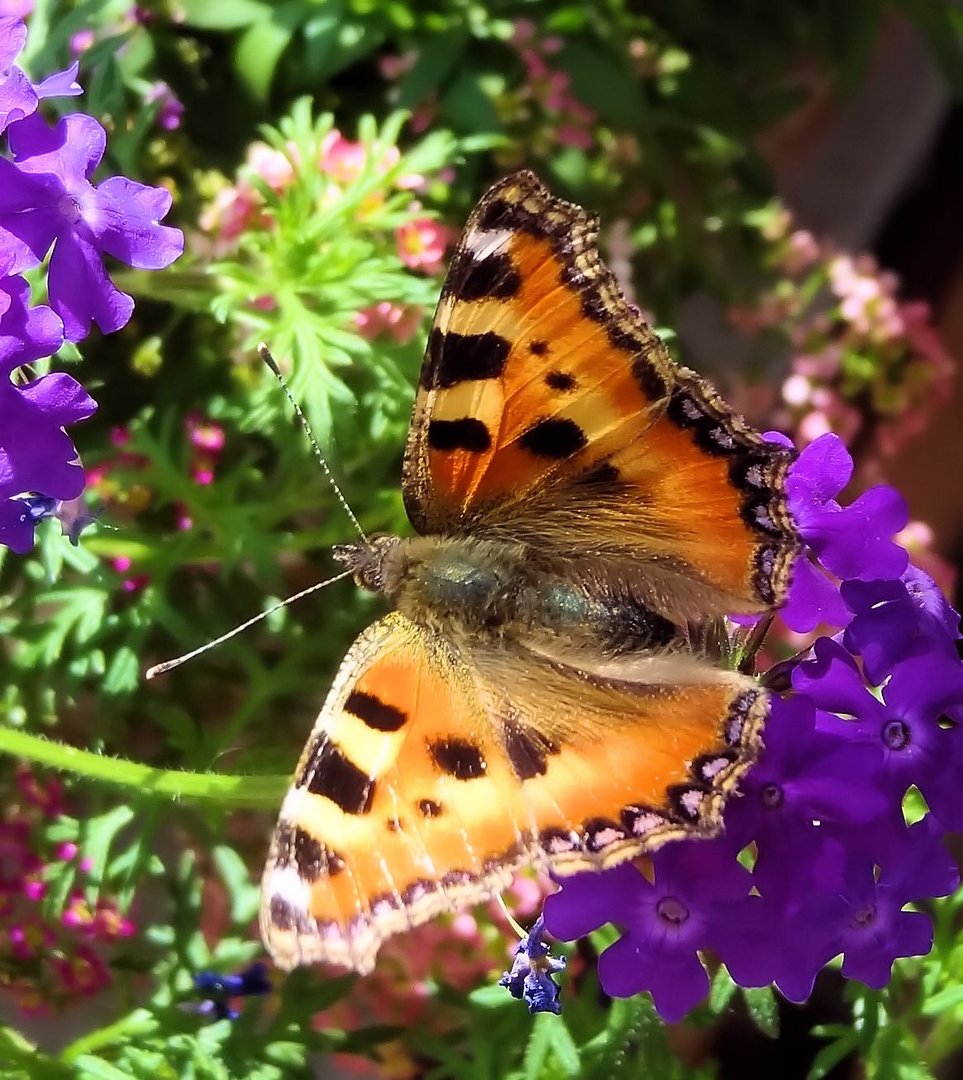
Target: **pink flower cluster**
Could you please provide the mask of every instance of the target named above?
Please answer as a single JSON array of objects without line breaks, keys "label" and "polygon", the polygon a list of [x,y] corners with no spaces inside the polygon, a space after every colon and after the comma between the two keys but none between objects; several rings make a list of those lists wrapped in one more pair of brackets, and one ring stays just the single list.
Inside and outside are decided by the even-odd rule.
[{"label": "pink flower cluster", "polygon": [[[201,229],[213,235],[216,249],[222,254],[231,250],[244,232],[274,228],[274,220],[258,184],[264,184],[279,196],[296,181],[301,164],[298,148],[289,142],[284,151],[256,142],[249,148],[244,170],[235,184],[220,188],[200,218]],[[421,213],[421,205],[414,200],[408,208],[414,216],[396,229],[393,237],[398,259],[410,270],[434,276],[444,268],[446,250],[455,236],[447,226]],[[335,128],[322,138],[315,165],[328,180],[323,199],[340,199],[344,189],[359,180],[368,166],[371,150],[364,143],[351,141]],[[419,331],[424,311],[419,307],[382,301],[356,313],[355,330],[368,341],[388,335],[398,344],[405,344]],[[382,176],[401,160],[400,150],[393,145],[383,152],[375,165]],[[426,177],[416,174],[401,174],[394,182],[395,189],[416,191],[424,187]],[[384,202],[384,192],[375,192],[358,208],[359,217],[367,216]],[[258,310],[270,310],[274,305],[273,297],[266,295],[251,301]]]},{"label": "pink flower cluster", "polygon": [[571,93],[571,78],[567,72],[552,67],[552,58],[563,48],[564,40],[557,36],[541,36],[534,22],[528,19],[517,19],[514,24],[514,33],[511,42],[524,64],[526,76],[520,92],[520,101],[532,111],[531,106],[545,116],[551,129],[554,143],[590,151],[595,144],[594,127],[597,115]]},{"label": "pink flower cluster", "polygon": [[51,879],[63,872],[64,864],[74,863],[78,882],[92,869],[89,860],[79,858],[78,846],[71,842],[54,843],[47,837],[47,827],[63,813],[63,788],[58,778],[40,779],[25,765],[19,765],[15,774],[17,795],[9,800],[0,825],[0,993],[5,993],[23,1012],[42,1013],[68,1004],[79,996],[93,996],[110,985],[112,978],[107,959],[111,946],[135,933],[134,923],[120,912],[114,900],[102,894],[91,906],[81,886],[73,889],[59,919],[52,918],[41,908]]},{"label": "pink flower cluster", "polygon": [[832,430],[851,446],[858,436],[883,455],[891,455],[924,428],[932,408],[947,397],[955,365],[933,326],[928,304],[899,299],[897,277],[881,270],[871,256],[839,253],[804,230],[793,230],[788,215],[779,215],[767,237],[773,244],[773,264],[781,279],[754,309],[731,309],[730,320],[749,334],[775,327],[787,328],[793,352],[791,371],[781,387],[782,411],[774,417],[776,426],[791,432],[801,447]]},{"label": "pink flower cluster", "polygon": [[[499,906],[493,903],[477,915],[467,911],[434,921],[400,937],[392,938],[381,951],[375,972],[357,982],[350,995],[314,1019],[316,1026],[354,1029],[372,1022],[409,1027],[417,1025],[437,1035],[456,1027],[460,1019],[453,1007],[438,999],[437,988],[440,984],[466,992],[487,982],[510,961],[515,936]],[[378,1062],[366,1062],[354,1055],[337,1055],[337,1067],[354,1075],[387,1076],[404,1080],[421,1075],[406,1043],[401,1039],[378,1046]],[[518,874],[504,896],[517,919],[533,922],[551,885],[547,880]]]}]

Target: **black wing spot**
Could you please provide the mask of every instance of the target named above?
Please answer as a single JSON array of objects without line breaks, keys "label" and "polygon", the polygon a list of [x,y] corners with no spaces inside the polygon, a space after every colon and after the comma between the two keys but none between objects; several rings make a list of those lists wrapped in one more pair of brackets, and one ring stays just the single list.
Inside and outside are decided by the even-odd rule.
[{"label": "black wing spot", "polygon": [[455,420],[441,420],[437,419],[429,421],[427,442],[430,448],[441,451],[464,450],[479,453],[487,451],[491,445],[491,437],[485,424],[476,418],[465,417]]},{"label": "black wing spot", "polygon": [[547,342],[543,340],[533,340],[529,342],[528,347],[531,354],[538,356],[543,356],[547,354],[549,350],[549,347]]},{"label": "black wing spot", "polygon": [[588,470],[578,478],[578,482],[593,485],[616,484],[620,479],[620,474],[618,468],[609,462],[602,462]]},{"label": "black wing spot", "polygon": [[321,843],[301,828],[295,828],[292,847],[295,863],[301,875],[310,883],[323,878],[333,877],[344,869],[344,861],[342,857]]},{"label": "black wing spot", "polygon": [[571,374],[558,370],[554,370],[545,375],[545,382],[548,387],[559,392],[569,392],[573,390],[577,387],[577,381]]},{"label": "black wing spot", "polygon": [[441,816],[443,812],[443,808],[441,804],[436,801],[429,799],[422,799],[417,803],[419,812],[424,818],[432,818]]},{"label": "black wing spot", "polygon": [[550,753],[556,753],[558,749],[555,745],[549,743],[514,721],[509,721],[505,723],[504,734],[505,749],[514,772],[519,779],[523,781],[545,773],[547,769],[547,758]]},{"label": "black wing spot", "polygon": [[386,733],[398,731],[406,722],[408,717],[405,712],[380,700],[377,696],[356,689],[350,693],[344,704],[345,710],[363,721],[369,728]]},{"label": "black wing spot", "polygon": [[582,429],[574,420],[567,418],[550,418],[539,421],[523,434],[519,441],[521,446],[536,456],[560,460],[569,457],[587,445],[587,439]]},{"label": "black wing spot", "polygon": [[474,255],[466,254],[465,261],[449,285],[451,295],[458,300],[470,302],[486,299],[510,299],[518,293],[521,287],[521,277],[510,257],[506,252],[491,254],[482,259],[477,259]]},{"label": "black wing spot", "polygon": [[293,931],[299,934],[304,935],[316,930],[315,922],[303,909],[296,907],[289,901],[279,894],[274,894],[271,899],[269,905],[269,918],[272,926],[281,931]]},{"label": "black wing spot", "polygon": [[441,389],[450,388],[464,381],[492,379],[501,375],[512,345],[508,340],[493,332],[470,335],[464,335],[452,332],[447,333],[434,329],[430,332],[426,360],[422,372],[422,384],[429,389]]},{"label": "black wing spot", "polygon": [[346,813],[354,815],[368,813],[371,808],[375,787],[375,781],[347,758],[338,747],[327,741],[322,748],[309,756],[309,763],[301,777],[296,780],[296,787],[306,787],[311,793],[330,799]]},{"label": "black wing spot", "polygon": [[428,742],[429,752],[436,765],[443,771],[459,780],[468,780],[485,776],[487,765],[479,747],[472,743],[461,739],[444,739]]},{"label": "black wing spot", "polygon": [[632,374],[638,384],[649,399],[655,401],[660,400],[668,394],[668,387],[665,379],[657,369],[654,363],[645,355],[640,355],[632,363]]}]

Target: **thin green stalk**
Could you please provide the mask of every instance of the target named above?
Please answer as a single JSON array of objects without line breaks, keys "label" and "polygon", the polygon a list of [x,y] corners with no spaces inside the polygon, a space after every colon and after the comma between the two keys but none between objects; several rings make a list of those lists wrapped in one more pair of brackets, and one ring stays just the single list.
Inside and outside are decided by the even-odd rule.
[{"label": "thin green stalk", "polygon": [[277,810],[290,777],[273,775],[252,776],[216,773],[201,773],[162,769],[121,758],[106,756],[82,750],[32,734],[8,728],[0,728],[0,751],[39,764],[69,772],[88,779],[136,789],[145,794],[170,799],[195,799],[237,808]]}]

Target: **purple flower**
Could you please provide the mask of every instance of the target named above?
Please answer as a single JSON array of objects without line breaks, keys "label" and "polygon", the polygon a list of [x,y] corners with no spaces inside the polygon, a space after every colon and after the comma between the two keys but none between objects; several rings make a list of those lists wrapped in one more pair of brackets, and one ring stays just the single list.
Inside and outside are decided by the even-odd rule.
[{"label": "purple flower", "polygon": [[891,839],[887,851],[878,856],[878,861],[852,862],[838,894],[842,913],[838,930],[839,951],[843,953],[842,973],[846,978],[857,979],[876,989],[882,988],[889,978],[895,958],[927,954],[932,946],[932,923],[925,914],[903,910],[907,903],[930,897],[946,896],[960,883],[956,866],[942,842],[940,830],[929,817],[898,834],[887,834]]},{"label": "purple flower", "polygon": [[667,844],[652,856],[652,881],[630,862],[603,873],[587,872],[563,878],[560,891],[545,898],[545,920],[552,934],[565,940],[581,936],[611,921],[623,928],[622,938],[603,952],[599,960],[599,976],[604,992],[620,998],[648,990],[661,1016],[670,1022],[680,1019],[706,995],[710,981],[698,953],[701,949],[731,946],[731,929],[748,919],[760,901],[751,895],[752,875],[736,861],[730,845],[720,839]]},{"label": "purple flower", "polygon": [[65,425],[88,418],[97,406],[76,380],[63,373],[52,373],[31,381],[15,383],[11,377],[19,366],[55,352],[63,342],[62,324],[55,314],[46,307],[27,308],[27,285],[21,278],[0,279],[0,462],[0,542],[21,554],[32,548],[36,523],[49,511],[49,503],[28,497],[38,495],[58,501],[69,501],[79,496],[84,486],[84,474],[72,442],[63,429]]},{"label": "purple flower", "polygon": [[159,127],[166,131],[176,130],[180,125],[184,110],[184,105],[175,95],[167,83],[160,81],[153,84],[146,95],[145,102],[149,104],[159,102],[156,114],[156,120]]},{"label": "purple flower", "polygon": [[194,977],[194,984],[196,989],[209,995],[206,999],[193,1007],[193,1011],[206,1015],[212,1015],[216,1020],[226,1019],[235,1020],[239,1014],[230,1004],[231,999],[236,997],[264,995],[270,993],[273,988],[269,978],[266,965],[261,962],[255,962],[238,974],[225,974],[209,971],[198,972]]},{"label": "purple flower", "polygon": [[809,697],[821,711],[820,728],[837,738],[876,747],[881,755],[880,782],[896,806],[911,785],[917,785],[938,817],[950,825],[963,807],[963,797],[954,794],[958,784],[947,787],[944,779],[949,775],[958,776],[963,763],[963,741],[957,725],[943,721],[947,709],[963,706],[963,663],[939,650],[907,658],[893,667],[890,678],[882,690],[882,701],[866,688],[856,663],[838,643],[824,638],[816,642],[813,659],[798,665],[793,675],[793,688]]},{"label": "purple flower", "polygon": [[27,76],[14,62],[25,44],[27,33],[25,25],[20,17],[2,16],[0,20],[0,132],[4,131],[8,125],[35,112],[40,99],[57,96],[73,96],[83,92],[75,80],[78,68],[76,63],[66,70],[50,76],[39,84],[34,85]]},{"label": "purple flower", "polygon": [[[789,598],[779,614],[791,629],[805,633],[823,623],[842,627],[850,617],[826,571],[840,578],[866,580],[899,578],[908,564],[907,551],[891,539],[909,520],[904,499],[892,487],[878,486],[865,492],[846,508],[835,499],[852,478],[853,460],[837,435],[828,432],[807,446],[792,465],[786,483],[790,511],[815,563],[804,552],[795,566]],[[772,441],[786,442],[770,433]]]},{"label": "purple flower", "polygon": [[758,852],[754,873],[756,884],[771,897],[804,885],[809,870],[819,875],[828,825],[864,825],[885,810],[886,802],[875,782],[880,760],[879,747],[857,744],[817,730],[815,709],[809,698],[798,696],[785,700],[774,697],[764,734],[765,750],[741,785],[742,797],[728,802],[725,817],[726,835],[737,850],[754,841]]},{"label": "purple flower", "polygon": [[899,580],[843,582],[839,591],[854,616],[843,634],[843,642],[849,651],[862,657],[864,669],[875,686],[881,684],[897,662],[910,656],[939,650],[953,659],[957,656],[955,642],[959,636],[959,617],[931,577],[911,564]]},{"label": "purple flower", "polygon": [[0,266],[5,261],[13,273],[38,264],[50,252],[48,291],[52,308],[62,317],[68,340],[82,340],[93,319],[104,333],[119,329],[131,318],[133,299],[113,286],[101,259],[105,253],[137,268],[156,269],[169,265],[183,250],[183,235],[179,230],[158,224],[171,207],[171,196],[166,190],[136,183],[123,177],[108,178],[95,187],[87,180],[103,157],[106,137],[103,127],[90,116],[75,114],[65,117],[51,130],[37,114],[10,126],[9,140],[16,162],[0,159]]},{"label": "purple flower", "polygon": [[539,916],[528,935],[514,949],[512,968],[499,979],[499,985],[507,988],[514,998],[525,1001],[530,1013],[549,1012],[557,1014],[561,1013],[560,989],[551,976],[565,970],[566,958],[552,958],[549,954],[549,947],[541,940],[545,929],[544,916]]}]

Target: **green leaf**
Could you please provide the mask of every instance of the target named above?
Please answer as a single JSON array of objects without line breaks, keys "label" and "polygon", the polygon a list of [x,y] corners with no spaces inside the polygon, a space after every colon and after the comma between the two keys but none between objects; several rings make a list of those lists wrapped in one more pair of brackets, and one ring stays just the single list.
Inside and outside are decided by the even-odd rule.
[{"label": "green leaf", "polygon": [[462,29],[434,37],[425,42],[413,66],[403,77],[398,88],[398,105],[402,108],[409,109],[420,103],[426,96],[438,88],[460,62],[465,45],[469,39]]},{"label": "green leaf", "polygon": [[184,13],[184,24],[204,29],[217,30],[234,30],[249,26],[254,23],[272,18],[273,5],[255,0],[182,0],[178,9]]},{"label": "green leaf", "polygon": [[90,860],[91,866],[89,873],[93,882],[100,884],[104,879],[110,848],[117,836],[118,832],[133,820],[135,813],[131,807],[121,804],[101,815],[88,819],[82,827],[81,851],[84,857]]},{"label": "green leaf", "polygon": [[760,1031],[773,1038],[777,1038],[779,1034],[779,1025],[778,1006],[774,991],[768,987],[758,988],[742,989],[742,993],[746,1003],[747,1009],[751,1018]]},{"label": "green leaf", "polygon": [[492,102],[479,85],[476,74],[468,70],[462,70],[453,80],[441,99],[441,110],[443,115],[450,120],[455,128],[474,133],[501,133],[503,129],[501,120]]},{"label": "green leaf", "polygon": [[290,42],[293,35],[309,13],[311,7],[300,0],[293,0],[270,8],[270,18],[257,20],[245,31],[237,45],[235,63],[239,76],[257,100],[266,101],[278,62]]}]

